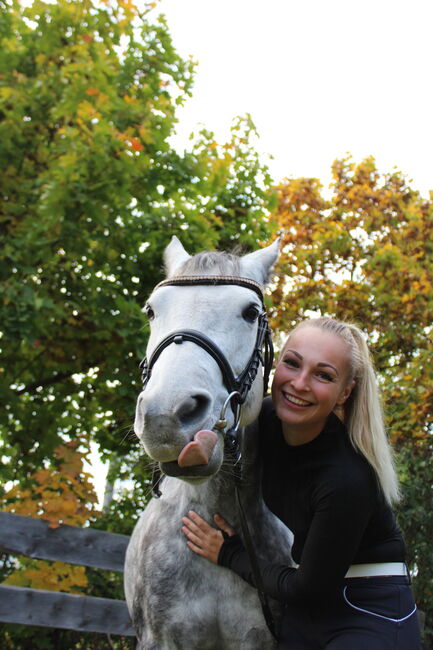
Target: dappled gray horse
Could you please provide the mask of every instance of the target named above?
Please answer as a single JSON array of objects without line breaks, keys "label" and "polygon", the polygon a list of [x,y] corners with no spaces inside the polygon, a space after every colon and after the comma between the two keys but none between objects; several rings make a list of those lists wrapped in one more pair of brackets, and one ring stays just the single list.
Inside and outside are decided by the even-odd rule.
[{"label": "dappled gray horse", "polygon": [[263,391],[261,356],[253,354],[254,348],[261,347],[260,330],[263,325],[264,310],[261,291],[278,256],[278,242],[240,258],[229,254],[209,252],[190,257],[175,236],[164,252],[168,279],[156,287],[145,306],[152,326],[144,371],[145,386],[138,399],[134,429],[147,454],[158,463],[165,477],[160,498],[153,498],[137,523],[128,548],[125,567],[125,589],[128,606],[141,650],[270,650],[276,645],[265,623],[256,590],[228,569],[216,566],[191,552],[181,531],[181,519],[192,508],[210,523],[217,512],[240,533],[241,529],[235,495],[236,454],[227,442],[233,442],[238,419],[242,464],[241,497],[259,559],[290,564],[291,534],[262,502],[260,491],[260,465],[257,452],[257,428],[253,425],[244,433],[243,427],[256,419],[260,410]]}]

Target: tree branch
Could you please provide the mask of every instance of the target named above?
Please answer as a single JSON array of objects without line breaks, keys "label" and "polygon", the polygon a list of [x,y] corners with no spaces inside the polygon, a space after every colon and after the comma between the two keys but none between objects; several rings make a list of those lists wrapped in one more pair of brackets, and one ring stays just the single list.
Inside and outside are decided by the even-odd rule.
[{"label": "tree branch", "polygon": [[48,378],[33,382],[14,392],[18,395],[26,393],[32,393],[38,388],[44,388],[50,385],[61,382],[71,377],[76,374],[84,373],[88,370],[93,367],[99,367],[101,361],[96,361],[87,364],[83,368],[77,369],[71,371],[60,373]]}]

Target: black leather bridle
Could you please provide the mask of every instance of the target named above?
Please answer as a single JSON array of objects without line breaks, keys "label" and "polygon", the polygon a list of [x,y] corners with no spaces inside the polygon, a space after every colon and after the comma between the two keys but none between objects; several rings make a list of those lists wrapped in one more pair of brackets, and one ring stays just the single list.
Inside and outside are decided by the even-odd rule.
[{"label": "black leather bridle", "polygon": [[[224,384],[228,392],[228,397],[222,409],[220,418],[213,428],[223,433],[225,453],[232,460],[235,471],[235,491],[245,543],[250,560],[265,620],[272,635],[277,639],[275,624],[264,588],[260,569],[240,496],[240,490],[242,475],[240,447],[237,432],[240,415],[240,407],[244,403],[258,372],[259,365],[262,364],[264,371],[264,379],[263,392],[266,393],[273,362],[273,345],[261,285],[248,278],[225,276],[186,276],[167,279],[159,283],[154,290],[166,286],[191,286],[204,285],[208,286],[233,285],[245,287],[254,291],[260,298],[262,310],[258,316],[257,334],[253,351],[245,369],[236,377],[229,362],[224,354],[212,340],[200,331],[185,329],[172,332],[159,342],[148,360],[144,358],[140,364],[144,389],[149,381],[154,366],[163,350],[173,343],[181,344],[185,341],[193,342],[207,352],[217,363],[221,371]],[[158,498],[161,494],[158,486],[161,479],[159,465],[156,464],[152,478],[152,495]],[[229,402],[234,413],[234,425],[226,432],[225,410]]]},{"label": "black leather bridle", "polygon": [[140,364],[144,388],[150,378],[153,367],[163,350],[171,344],[180,344],[187,340],[194,343],[206,351],[217,363],[221,371],[224,383],[229,394],[235,393],[239,396],[234,399],[239,404],[243,404],[258,372],[259,365],[262,364],[264,371],[264,392],[266,392],[273,361],[273,346],[261,286],[251,279],[226,276],[187,276],[173,278],[160,282],[154,290],[164,286],[227,285],[235,285],[245,287],[254,291],[259,296],[262,306],[262,310],[258,316],[257,336],[252,354],[244,370],[236,377],[230,364],[224,354],[216,344],[202,332],[188,329],[175,331],[166,336],[156,347],[149,359],[145,358]]}]

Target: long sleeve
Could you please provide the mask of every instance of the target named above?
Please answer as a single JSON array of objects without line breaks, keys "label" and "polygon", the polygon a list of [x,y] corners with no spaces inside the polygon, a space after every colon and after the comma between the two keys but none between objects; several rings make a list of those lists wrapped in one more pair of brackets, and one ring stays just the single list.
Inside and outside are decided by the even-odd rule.
[{"label": "long sleeve", "polygon": [[[360,486],[353,479],[350,486],[338,487],[323,486],[314,505],[315,511],[306,537],[299,568],[297,569],[279,564],[262,563],[260,568],[265,591],[268,595],[285,602],[313,601],[324,596],[331,597],[341,583],[347,570],[355,556],[371,513],[371,490],[367,489],[363,480]],[[249,559],[240,537],[234,536],[225,541],[220,552],[218,563],[233,570],[246,581],[255,586],[254,578]]]},{"label": "long sleeve", "polygon": [[[297,447],[288,447],[283,438],[280,424],[271,410],[261,421],[263,470],[262,488],[265,502],[270,509],[294,534],[292,557],[300,567],[296,569],[269,561],[261,563],[261,571],[265,592],[276,599],[288,603],[310,602],[324,597],[331,598],[337,594],[350,565],[360,563],[405,561],[405,549],[401,534],[389,505],[385,501],[374,472],[364,457],[355,451],[350,442],[343,424],[337,418],[332,416],[323,432],[311,442]],[[248,555],[239,536],[233,536],[223,543],[218,561],[221,565],[229,568],[254,586],[254,579]]]},{"label": "long sleeve", "polygon": [[[242,542],[241,538],[237,535],[233,535],[225,541],[220,551],[218,559],[218,564],[231,569],[252,586],[257,587],[248,554]],[[280,581],[287,579],[286,575],[295,573],[296,569],[280,565],[263,565],[260,567],[264,584],[265,593],[277,599],[286,600],[284,596],[284,591],[279,588]]]}]

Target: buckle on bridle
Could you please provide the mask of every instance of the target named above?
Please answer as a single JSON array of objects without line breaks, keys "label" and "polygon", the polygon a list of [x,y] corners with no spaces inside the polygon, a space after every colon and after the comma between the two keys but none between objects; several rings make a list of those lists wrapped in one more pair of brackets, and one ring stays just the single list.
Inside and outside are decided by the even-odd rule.
[{"label": "buckle on bridle", "polygon": [[[222,407],[219,420],[215,424],[213,428],[216,432],[221,432],[224,439],[224,446],[225,456],[231,459],[233,463],[233,467],[237,483],[241,482],[241,450],[237,434],[240,422],[242,403],[242,397],[238,391],[233,391],[227,397]],[[227,426],[227,421],[225,416],[229,403],[234,413],[234,422],[232,427],[227,431],[225,430]],[[232,400],[236,397],[236,403],[233,407]]]},{"label": "buckle on bridle", "polygon": [[[218,432],[222,432],[225,437],[227,435],[225,429],[227,426],[227,421],[225,417],[226,411],[229,404],[230,404],[234,413],[235,417],[234,425],[230,430],[230,432],[236,432],[239,426],[240,419],[241,405],[240,401],[241,397],[240,393],[237,391],[232,391],[228,396],[225,401],[222,407],[219,419],[212,428]],[[235,409],[231,402],[231,401],[234,397],[238,397]]]}]

